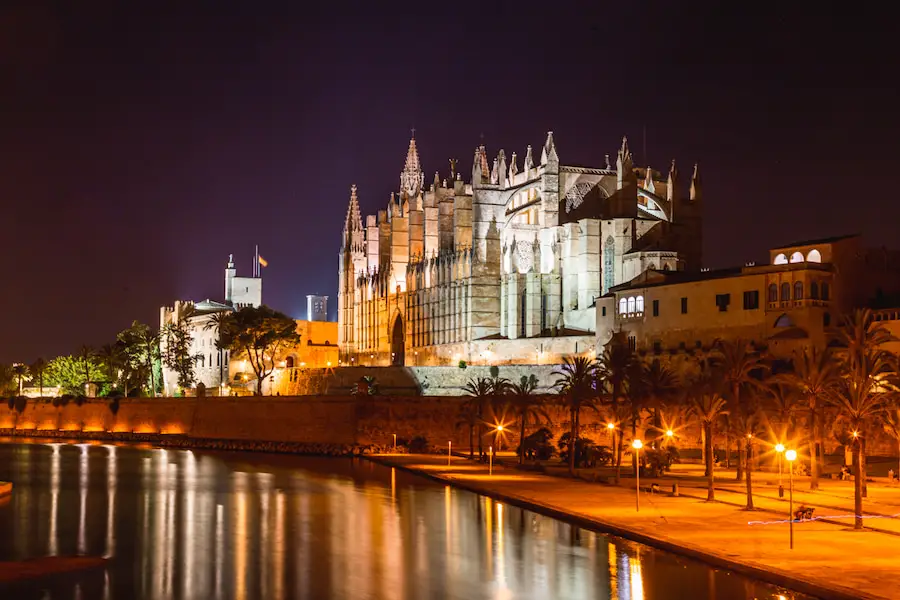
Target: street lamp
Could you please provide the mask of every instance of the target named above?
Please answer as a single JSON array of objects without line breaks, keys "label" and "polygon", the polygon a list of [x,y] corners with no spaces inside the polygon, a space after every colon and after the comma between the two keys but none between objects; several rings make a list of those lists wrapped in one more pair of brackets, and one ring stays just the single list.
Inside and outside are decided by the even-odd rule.
[{"label": "street lamp", "polygon": [[639,471],[640,465],[639,452],[643,445],[641,439],[635,439],[632,444],[632,446],[636,452],[636,462],[635,460],[636,468],[635,474],[636,476],[636,512],[639,512]]},{"label": "street lamp", "polygon": [[793,524],[794,520],[793,507],[793,463],[797,457],[797,451],[792,449],[785,452],[785,457],[789,463],[789,486],[790,490],[789,499],[789,513],[790,535],[790,549],[793,549]]},{"label": "street lamp", "polygon": [[617,456],[617,441],[615,435],[615,431],[616,425],[612,422],[607,423],[607,429],[611,439],[613,456]]}]

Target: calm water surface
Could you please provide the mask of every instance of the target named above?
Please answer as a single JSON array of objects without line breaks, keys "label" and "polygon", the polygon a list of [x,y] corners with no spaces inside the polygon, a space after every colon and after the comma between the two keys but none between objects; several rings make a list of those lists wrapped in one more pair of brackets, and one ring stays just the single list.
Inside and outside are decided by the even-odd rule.
[{"label": "calm water surface", "polygon": [[212,453],[103,445],[0,442],[0,480],[14,481],[14,495],[0,507],[0,561],[61,554],[91,554],[111,557],[109,570],[11,588],[0,586],[0,598],[31,599],[349,599],[607,599],[628,600],[807,598],[641,545],[586,530],[362,460],[320,459],[234,453]]}]

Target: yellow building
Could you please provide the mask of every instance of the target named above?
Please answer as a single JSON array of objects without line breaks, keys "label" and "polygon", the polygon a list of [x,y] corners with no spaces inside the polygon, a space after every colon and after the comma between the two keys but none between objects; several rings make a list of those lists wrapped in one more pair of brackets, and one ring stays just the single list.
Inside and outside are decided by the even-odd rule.
[{"label": "yellow building", "polygon": [[[294,395],[303,393],[310,377],[317,371],[324,372],[338,365],[338,322],[297,320],[297,332],[301,337],[300,345],[280,350],[274,359],[275,369],[263,382],[263,395]],[[245,354],[235,354],[229,364],[229,371],[232,375],[230,385],[230,392],[238,394],[253,394],[256,389],[256,375]]]},{"label": "yellow building", "polygon": [[826,342],[826,330],[854,308],[869,305],[881,297],[895,293],[900,282],[900,261],[896,252],[861,249],[859,236],[853,235],[791,244],[770,250],[770,264],[700,272],[646,271],[631,281],[612,288],[610,293],[596,301],[598,350],[617,333],[626,338],[634,349],[645,355],[685,356],[708,349],[717,339],[746,339],[769,350],[776,357],[787,357],[796,349],[810,345],[823,346]]}]

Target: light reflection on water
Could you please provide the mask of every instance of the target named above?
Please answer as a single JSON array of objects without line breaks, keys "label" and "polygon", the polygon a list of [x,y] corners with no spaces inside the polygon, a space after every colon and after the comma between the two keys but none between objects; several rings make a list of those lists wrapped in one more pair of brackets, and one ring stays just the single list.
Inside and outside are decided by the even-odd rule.
[{"label": "light reflection on water", "polygon": [[9,443],[0,446],[0,478],[15,482],[15,494],[0,510],[0,560],[83,553],[110,557],[111,565],[105,572],[88,573],[0,590],[0,598],[94,599],[213,599],[218,600],[362,598],[372,600],[433,598],[540,599],[587,598],[631,600],[776,598],[783,591],[636,544],[584,530],[504,504],[363,461],[238,454],[218,454],[120,446]]}]

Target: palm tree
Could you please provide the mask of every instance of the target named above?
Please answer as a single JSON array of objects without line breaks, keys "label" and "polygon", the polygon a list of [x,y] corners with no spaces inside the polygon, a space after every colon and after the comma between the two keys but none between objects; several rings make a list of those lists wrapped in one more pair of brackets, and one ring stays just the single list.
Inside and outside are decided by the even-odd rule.
[{"label": "palm tree", "polygon": [[827,390],[827,400],[837,408],[840,421],[846,425],[852,437],[855,491],[855,529],[862,529],[862,500],[865,495],[866,438],[871,425],[883,414],[883,410],[897,389],[894,381],[897,375],[896,361],[893,355],[884,349],[883,344],[897,339],[880,323],[872,319],[871,310],[856,310],[852,315],[845,317],[842,324],[833,334],[841,378],[836,385]]},{"label": "palm tree", "polygon": [[210,314],[204,326],[204,330],[213,330],[216,334],[215,344],[219,355],[218,360],[220,368],[220,385],[225,383],[226,377],[224,373],[227,366],[224,356],[224,349],[221,343],[222,338],[222,334],[229,325],[231,316],[230,312],[223,311]]},{"label": "palm tree", "polygon": [[32,376],[36,378],[39,386],[39,391],[40,397],[43,397],[43,389],[44,377],[47,367],[47,363],[43,358],[39,357],[32,364],[29,368]]},{"label": "palm tree", "polygon": [[562,404],[569,413],[571,426],[568,444],[568,452],[569,472],[573,477],[575,473],[575,443],[578,438],[580,413],[583,408],[590,407],[595,407],[597,364],[594,360],[583,356],[577,356],[573,358],[564,357],[564,362],[553,373],[559,377],[553,386],[559,391]]},{"label": "palm tree", "polygon": [[[629,400],[629,392],[637,390],[635,385],[629,385],[630,379],[635,377],[639,372],[639,365],[638,360],[629,344],[618,336],[614,336],[606,345],[603,352],[598,360],[596,370],[597,378],[604,386],[609,394],[608,399],[604,401],[617,424],[623,424],[630,416],[634,435],[637,425],[635,411],[635,403]],[[618,425],[614,433],[617,438],[615,463],[616,467],[615,483],[620,483],[621,473],[621,461],[623,452],[624,430]],[[634,465],[637,469],[636,459]]]},{"label": "palm tree", "polygon": [[93,383],[91,380],[91,364],[95,357],[95,352],[89,345],[82,345],[77,352],[77,358],[80,366],[83,371],[84,379],[84,393],[86,397],[89,392],[89,384]]},{"label": "palm tree", "polygon": [[17,383],[17,394],[21,396],[23,392],[23,380],[27,377],[29,372],[28,368],[25,364],[21,363],[14,363],[12,369],[16,379]]},{"label": "palm tree", "polygon": [[[758,389],[763,386],[761,377],[769,371],[769,366],[759,352],[751,349],[748,341],[740,339],[732,340],[717,340],[714,345],[715,354],[714,361],[716,368],[720,374],[724,395],[729,401],[730,408],[729,412],[734,413],[740,410],[742,405],[742,393],[752,388]],[[738,440],[739,460],[737,468],[736,478],[739,482],[743,477],[743,461],[744,447]],[[729,451],[729,441],[726,436],[726,458]]]},{"label": "palm tree", "polygon": [[115,387],[118,378],[117,373],[123,367],[124,358],[120,346],[116,344],[105,344],[96,351],[95,355],[101,362],[106,371],[107,376],[110,386]]},{"label": "palm tree", "polygon": [[641,388],[643,393],[645,406],[653,411],[652,425],[656,430],[658,435],[664,433],[661,418],[661,413],[664,408],[678,398],[681,391],[679,379],[676,373],[667,366],[661,364],[657,359],[648,365],[644,364],[641,378],[642,382]]},{"label": "palm tree", "polygon": [[782,374],[775,377],[774,381],[783,381],[798,391],[804,402],[804,409],[809,418],[810,484],[810,490],[819,489],[819,474],[824,458],[825,449],[824,445],[825,397],[829,389],[834,386],[838,378],[838,366],[832,353],[827,349],[823,351],[814,347],[794,356],[792,372]]},{"label": "palm tree", "polygon": [[706,466],[706,472],[708,479],[708,501],[713,501],[715,497],[714,484],[714,469],[713,440],[716,430],[716,425],[722,417],[728,414],[728,404],[721,393],[722,384],[717,377],[708,372],[703,372],[686,390],[686,403],[690,412],[698,421],[702,428],[704,439]]},{"label": "palm tree", "polygon": [[742,456],[744,464],[746,487],[746,510],[753,510],[752,485],[752,461],[754,440],[763,433],[763,423],[765,416],[760,399],[760,392],[750,393],[745,394],[741,404],[732,415],[731,423],[739,441],[743,439],[743,447]]},{"label": "palm tree", "polygon": [[476,397],[470,397],[460,404],[460,409],[458,415],[459,419],[456,424],[457,427],[466,426],[469,431],[469,456],[470,460],[474,458],[474,440],[475,430],[480,421],[479,414],[479,403]]},{"label": "palm tree", "polygon": [[543,421],[549,422],[550,418],[542,407],[545,398],[533,393],[539,384],[535,374],[527,376],[522,376],[519,384],[511,384],[509,395],[511,406],[519,424],[519,465],[524,464],[525,452],[525,432],[529,421],[539,424]]},{"label": "palm tree", "polygon": [[[889,409],[885,410],[882,416],[882,419],[885,432],[892,438],[898,442],[898,447],[900,447],[900,408],[896,405]],[[898,476],[900,476],[900,465],[898,465]]]},{"label": "palm tree", "polygon": [[158,333],[154,332],[148,327],[143,327],[138,334],[138,342],[142,348],[142,351],[145,355],[146,367],[149,373],[150,385],[150,397],[156,397],[156,390],[153,363],[153,359],[160,354],[160,350],[159,345],[160,337]]},{"label": "palm tree", "polygon": [[477,418],[478,444],[479,460],[484,460],[483,443],[483,429],[485,413],[485,409],[494,398],[494,387],[490,379],[484,378],[470,379],[466,384],[463,389],[464,394],[472,399],[469,401],[474,403],[475,411]]}]

